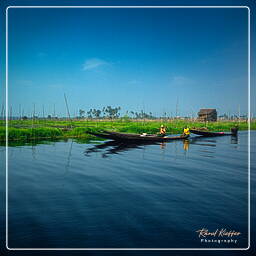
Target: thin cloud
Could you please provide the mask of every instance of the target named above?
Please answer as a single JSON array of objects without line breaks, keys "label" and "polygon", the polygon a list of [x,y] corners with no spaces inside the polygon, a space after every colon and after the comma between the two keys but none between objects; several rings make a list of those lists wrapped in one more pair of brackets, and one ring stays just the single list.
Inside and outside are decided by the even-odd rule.
[{"label": "thin cloud", "polygon": [[101,66],[109,65],[110,64],[106,61],[98,58],[93,58],[91,59],[87,59],[83,65],[83,70],[90,70],[95,69]]}]

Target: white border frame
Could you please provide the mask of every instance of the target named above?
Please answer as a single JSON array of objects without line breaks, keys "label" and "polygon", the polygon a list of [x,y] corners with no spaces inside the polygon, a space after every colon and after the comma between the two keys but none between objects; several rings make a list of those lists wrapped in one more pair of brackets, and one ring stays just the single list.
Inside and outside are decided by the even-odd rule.
[{"label": "white border frame", "polygon": [[[250,104],[250,66],[250,9],[248,6],[8,6],[6,9],[6,96],[6,159],[6,242],[5,244],[7,249],[12,251],[21,250],[46,250],[44,251],[51,250],[100,250],[100,251],[107,250],[157,250],[162,250],[166,251],[170,250],[189,250],[193,251],[198,250],[217,250],[215,251],[224,250],[249,250],[250,246],[250,119],[251,117]],[[246,248],[9,248],[8,245],[8,10],[12,8],[12,9],[17,8],[121,8],[184,8],[245,8],[248,10],[248,64],[248,127],[248,247]]]}]

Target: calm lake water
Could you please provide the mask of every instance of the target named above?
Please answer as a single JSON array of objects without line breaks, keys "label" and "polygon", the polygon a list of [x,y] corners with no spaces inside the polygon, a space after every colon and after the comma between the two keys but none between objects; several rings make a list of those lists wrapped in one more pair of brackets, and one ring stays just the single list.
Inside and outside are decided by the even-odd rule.
[{"label": "calm lake water", "polygon": [[[188,141],[181,141],[152,145],[120,145],[104,141],[87,144],[72,140],[56,142],[50,142],[34,145],[9,146],[9,219],[8,244],[10,248],[171,248],[185,248],[226,247],[247,248],[248,230],[248,137],[247,132],[240,132],[237,139],[229,137],[209,138],[192,138]],[[237,238],[237,243],[202,243],[196,231],[205,228],[211,232],[222,229],[242,232]],[[5,147],[0,147],[1,161],[5,160]],[[256,132],[251,131],[252,144],[255,145]],[[255,147],[252,147],[252,156],[255,152]],[[1,171],[1,178],[5,177]]]}]

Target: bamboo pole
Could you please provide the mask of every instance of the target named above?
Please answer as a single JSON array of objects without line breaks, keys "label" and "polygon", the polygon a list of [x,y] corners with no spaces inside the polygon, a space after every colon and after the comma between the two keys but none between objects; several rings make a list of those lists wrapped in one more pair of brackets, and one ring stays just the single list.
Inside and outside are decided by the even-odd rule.
[{"label": "bamboo pole", "polygon": [[19,104],[19,118],[21,121],[21,104]]},{"label": "bamboo pole", "polygon": [[239,126],[240,124],[240,105],[239,103],[238,109],[239,121]]},{"label": "bamboo pole", "polygon": [[12,120],[12,106],[10,106],[10,115],[9,120]]},{"label": "bamboo pole", "polygon": [[176,120],[177,118],[178,114],[178,110],[179,100],[177,96],[176,109]]},{"label": "bamboo pole", "polygon": [[35,122],[35,103],[33,103],[33,122]]},{"label": "bamboo pole", "polygon": [[43,103],[42,108],[42,113],[43,117],[42,115],[43,119],[45,118],[44,105]]},{"label": "bamboo pole", "polygon": [[71,129],[72,127],[72,120],[70,116],[70,113],[67,100],[65,93],[64,92],[64,97],[66,105],[68,116],[70,120],[71,124]]}]

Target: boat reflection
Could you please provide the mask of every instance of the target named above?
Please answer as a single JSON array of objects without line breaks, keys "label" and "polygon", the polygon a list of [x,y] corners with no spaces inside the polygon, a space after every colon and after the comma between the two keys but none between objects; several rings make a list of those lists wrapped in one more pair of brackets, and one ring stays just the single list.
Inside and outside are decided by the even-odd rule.
[{"label": "boat reflection", "polygon": [[189,143],[195,145],[203,146],[216,147],[217,141],[214,139],[209,139],[208,137],[198,136],[196,137],[192,137],[189,139]]},{"label": "boat reflection", "polygon": [[198,136],[194,137],[191,137],[190,140],[190,144],[194,146],[194,145],[199,146],[196,150],[200,156],[208,158],[214,158],[215,156],[217,144],[217,140],[216,139],[202,136]]},{"label": "boat reflection", "polygon": [[165,143],[158,143],[160,142],[152,143],[147,143],[143,142],[139,143],[127,143],[119,141],[107,141],[107,142],[100,144],[92,146],[94,147],[89,148],[84,152],[85,156],[90,156],[90,154],[98,152],[102,152],[101,151],[106,149],[106,151],[103,151],[102,156],[103,158],[108,157],[108,155],[115,154],[119,154],[117,153],[127,151],[129,150],[138,148],[140,149],[144,148],[145,145],[160,145],[160,148],[164,148],[166,146],[162,145]]},{"label": "boat reflection", "polygon": [[[164,151],[167,146],[167,144],[172,142],[139,142],[141,143],[136,142],[126,143],[128,142],[114,141],[107,141],[103,143],[92,146],[94,147],[89,148],[84,152],[85,156],[90,156],[90,154],[98,152],[102,152],[102,157],[107,157],[112,154],[117,154],[121,152],[127,151],[132,149],[145,148],[146,145],[159,145],[160,149]],[[190,144],[209,147],[216,147],[216,140],[207,138],[205,137],[200,136],[196,137],[193,137],[188,139],[182,140],[183,146],[184,151],[186,152],[189,150]]]},{"label": "boat reflection", "polygon": [[160,148],[163,149],[167,148],[166,147],[166,143],[165,142],[161,142],[160,144]]},{"label": "boat reflection", "polygon": [[[145,149],[145,146],[150,145],[159,145],[159,148],[164,151],[166,148],[168,143],[172,143],[173,142],[139,142],[141,143],[136,142],[126,143],[128,142],[114,141],[107,141],[103,143],[95,145],[92,147],[85,150],[84,153],[85,156],[89,156],[93,153],[100,152],[102,152],[102,157],[107,157],[112,154],[118,154],[118,153],[134,149]],[[189,148],[189,143],[190,143],[188,139],[184,140],[183,141],[183,148],[186,152]],[[174,143],[177,144],[176,140]]]}]

